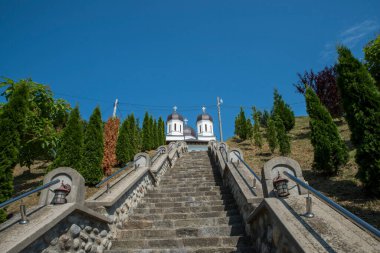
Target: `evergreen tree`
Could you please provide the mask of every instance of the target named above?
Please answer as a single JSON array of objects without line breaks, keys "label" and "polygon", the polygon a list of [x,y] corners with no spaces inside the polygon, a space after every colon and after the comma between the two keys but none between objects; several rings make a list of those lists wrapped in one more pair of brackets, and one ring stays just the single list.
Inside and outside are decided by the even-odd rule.
[{"label": "evergreen tree", "polygon": [[253,127],[250,119],[246,119],[246,126],[245,124],[246,130],[246,139],[250,139],[252,142],[253,134]]},{"label": "evergreen tree", "polygon": [[130,121],[127,117],[123,122],[120,129],[117,143],[116,148],[116,156],[118,161],[121,166],[123,166],[129,162],[134,154],[131,154],[130,129],[130,124],[129,126]]},{"label": "evergreen tree", "polygon": [[99,107],[96,107],[91,116],[88,124],[85,131],[84,136],[84,143],[82,161],[81,167],[80,171],[85,180],[87,184],[91,185],[95,185],[102,179],[103,175],[102,163],[103,157],[104,146],[103,145],[103,123],[101,117],[101,113]]},{"label": "evergreen tree", "polygon": [[148,126],[149,132],[149,148],[150,150],[154,149],[154,124],[152,115],[150,115],[149,118],[149,128]]},{"label": "evergreen tree", "polygon": [[237,135],[241,140],[245,140],[250,136],[250,132],[251,128],[249,125],[251,123],[249,120],[249,124],[246,118],[245,113],[242,107],[241,107],[238,115],[235,119],[235,135]]},{"label": "evergreen tree", "polygon": [[164,145],[165,145],[165,131],[164,120],[163,122],[161,115],[158,120],[158,124],[159,138],[159,146]]},{"label": "evergreen tree", "polygon": [[260,130],[260,115],[259,111],[256,110],[256,107],[254,107],[252,108],[253,112],[252,116],[254,121],[253,132],[253,137],[255,146],[259,147],[261,150],[262,146],[262,138]]},{"label": "evergreen tree", "polygon": [[153,135],[154,145],[154,149],[156,149],[159,145],[159,137],[158,124],[156,120],[154,118],[153,127]]},{"label": "evergreen tree", "polygon": [[83,147],[83,123],[80,114],[78,106],[77,106],[71,111],[67,125],[63,132],[57,152],[56,158],[50,168],[54,169],[58,167],[70,167],[78,170],[80,169]]},{"label": "evergreen tree", "polygon": [[380,197],[380,104],[380,92],[377,88],[373,79],[365,67],[361,62],[354,58],[352,54],[348,48],[342,46],[338,48],[338,63],[337,67],[338,77],[337,82],[342,94],[344,108],[346,113],[345,117],[351,131],[351,141],[357,146],[356,161],[359,166],[359,170],[357,176],[363,183],[364,187],[371,193]]},{"label": "evergreen tree", "polygon": [[142,149],[143,151],[147,151],[150,150],[150,139],[151,141],[150,134],[150,120],[148,112],[146,112],[144,117],[142,129]]},{"label": "evergreen tree", "polygon": [[278,92],[276,88],[274,91],[274,100],[273,109],[272,113],[275,115],[278,115],[281,119],[284,125],[286,132],[288,132],[294,127],[295,123],[295,118],[294,113],[291,109],[290,106],[285,103],[282,97]]},{"label": "evergreen tree", "polygon": [[368,70],[374,79],[375,79],[378,89],[380,89],[380,35],[378,35],[375,39],[371,41],[365,46],[364,50],[366,66]]},{"label": "evergreen tree", "polygon": [[344,142],[339,135],[338,130],[332,119],[330,114],[326,107],[322,105],[316,93],[310,88],[307,88],[305,93],[307,109],[310,118],[311,138],[311,142],[314,148],[314,159],[313,168],[328,175],[335,175],[340,167],[346,163],[348,159],[348,152]]},{"label": "evergreen tree", "polygon": [[[28,90],[25,84],[21,84],[16,87],[14,92],[2,109],[2,113],[0,116],[0,203],[5,201],[11,197],[13,193],[13,170],[19,159],[20,141],[20,136],[22,135],[25,128],[26,115],[28,111]],[[0,223],[6,220],[6,214],[4,210],[0,208]]]},{"label": "evergreen tree", "polygon": [[260,125],[265,128],[268,127],[268,121],[270,117],[270,113],[266,110],[265,109],[260,118]]},{"label": "evergreen tree", "polygon": [[277,138],[278,143],[280,152],[283,156],[287,155],[291,152],[289,138],[286,133],[285,127],[282,120],[280,116],[277,115],[276,114],[274,119],[276,128]]},{"label": "evergreen tree", "polygon": [[267,122],[268,126],[266,130],[266,137],[268,142],[269,148],[270,146],[271,153],[274,153],[275,149],[276,149],[278,144],[277,139],[276,127],[275,122],[271,117],[269,117]]},{"label": "evergreen tree", "polygon": [[134,155],[138,153],[139,151],[139,139],[138,126],[135,118],[133,113],[128,116],[130,132],[130,136],[131,156],[131,160],[133,159]]}]

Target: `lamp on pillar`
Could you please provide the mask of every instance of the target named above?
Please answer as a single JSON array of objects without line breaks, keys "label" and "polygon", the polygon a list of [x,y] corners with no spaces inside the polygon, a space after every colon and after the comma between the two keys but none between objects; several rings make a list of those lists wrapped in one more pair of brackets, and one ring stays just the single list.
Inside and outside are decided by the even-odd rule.
[{"label": "lamp on pillar", "polygon": [[278,172],[278,176],[273,180],[273,185],[276,190],[279,197],[285,197],[289,195],[288,185],[288,181],[290,181],[286,179],[281,177],[280,172]]},{"label": "lamp on pillar", "polygon": [[54,196],[52,202],[52,204],[56,205],[57,204],[63,204],[67,203],[66,196],[70,193],[71,189],[71,186],[68,184],[64,184],[62,180],[61,186],[58,188],[54,190],[55,195]]}]

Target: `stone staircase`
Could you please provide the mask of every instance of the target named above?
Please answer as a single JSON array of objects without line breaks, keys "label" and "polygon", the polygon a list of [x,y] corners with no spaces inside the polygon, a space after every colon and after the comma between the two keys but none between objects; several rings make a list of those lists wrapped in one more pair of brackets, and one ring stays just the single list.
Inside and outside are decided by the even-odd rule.
[{"label": "stone staircase", "polygon": [[148,193],[138,207],[134,209],[129,220],[125,225],[123,230],[119,231],[118,239],[113,241],[111,250],[105,251],[110,253],[123,252],[254,252],[250,239],[245,233],[243,222],[233,198],[228,189],[223,186],[219,172],[211,164],[207,152],[191,152],[186,154],[177,161],[175,166],[168,171],[163,177],[158,188]]}]

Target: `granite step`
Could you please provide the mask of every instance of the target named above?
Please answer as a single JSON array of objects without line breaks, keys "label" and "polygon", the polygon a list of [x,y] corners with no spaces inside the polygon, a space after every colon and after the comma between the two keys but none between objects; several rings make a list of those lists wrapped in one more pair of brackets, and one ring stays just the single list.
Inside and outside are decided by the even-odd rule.
[{"label": "granite step", "polygon": [[233,198],[223,199],[214,199],[204,200],[200,199],[201,197],[197,199],[199,199],[198,201],[192,201],[172,202],[160,202],[156,203],[144,202],[147,200],[143,200],[138,206],[138,208],[159,208],[178,207],[197,207],[208,206],[223,205],[236,203],[235,202]]},{"label": "granite step", "polygon": [[183,219],[200,218],[221,217],[228,217],[234,215],[239,215],[238,209],[230,209],[232,210],[224,211],[212,211],[208,212],[178,213],[169,213],[143,214],[145,213],[139,214],[135,213],[130,219],[131,220],[147,220],[145,219],[154,220],[166,220],[170,219],[172,220]]},{"label": "granite step", "polygon": [[162,228],[160,229],[169,228],[189,227],[198,226],[208,226],[229,225],[238,224],[242,225],[243,220],[240,215],[234,215],[227,217],[205,218],[182,219],[176,220],[135,220],[131,219],[124,224],[125,229],[153,229]]},{"label": "granite step", "polygon": [[152,208],[138,207],[133,210],[133,213],[137,213],[135,214],[142,213],[146,214],[153,213],[151,214],[168,213],[190,213],[205,212],[222,211],[226,211],[236,209],[238,208],[235,202],[230,204],[218,204],[210,206],[211,205],[202,206],[180,207],[172,207],[156,208]]},{"label": "granite step", "polygon": [[137,239],[125,240],[118,240],[113,242],[113,249],[154,249],[169,248],[178,249],[183,248],[222,247],[250,247],[250,238],[243,236],[219,236],[217,237],[207,237],[185,238],[158,239],[153,238],[148,240],[144,239],[136,240]]},{"label": "granite step", "polygon": [[243,236],[245,233],[243,226],[207,226],[205,227],[184,227],[173,229],[129,229],[121,230],[119,234],[120,239],[130,239],[153,238],[157,239],[162,238],[172,238],[195,237],[200,237],[223,236]]},{"label": "granite step", "polygon": [[250,246],[246,247],[207,247],[193,248],[189,248],[175,249],[171,248],[149,249],[120,249],[104,251],[107,253],[254,253],[256,252],[254,248]]}]

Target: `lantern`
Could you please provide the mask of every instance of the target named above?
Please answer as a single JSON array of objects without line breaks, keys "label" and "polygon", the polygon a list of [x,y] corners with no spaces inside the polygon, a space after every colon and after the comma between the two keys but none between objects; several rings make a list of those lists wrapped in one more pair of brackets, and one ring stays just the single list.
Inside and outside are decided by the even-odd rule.
[{"label": "lantern", "polygon": [[57,204],[63,204],[67,203],[66,196],[70,193],[71,189],[71,186],[68,184],[64,184],[62,180],[62,183],[60,187],[54,190],[55,195],[54,196],[53,201],[52,199],[52,204],[56,205]]},{"label": "lantern", "polygon": [[273,185],[276,190],[279,197],[285,197],[289,195],[288,186],[288,180],[283,178],[280,176],[280,172],[278,172],[278,176],[273,180]]}]

